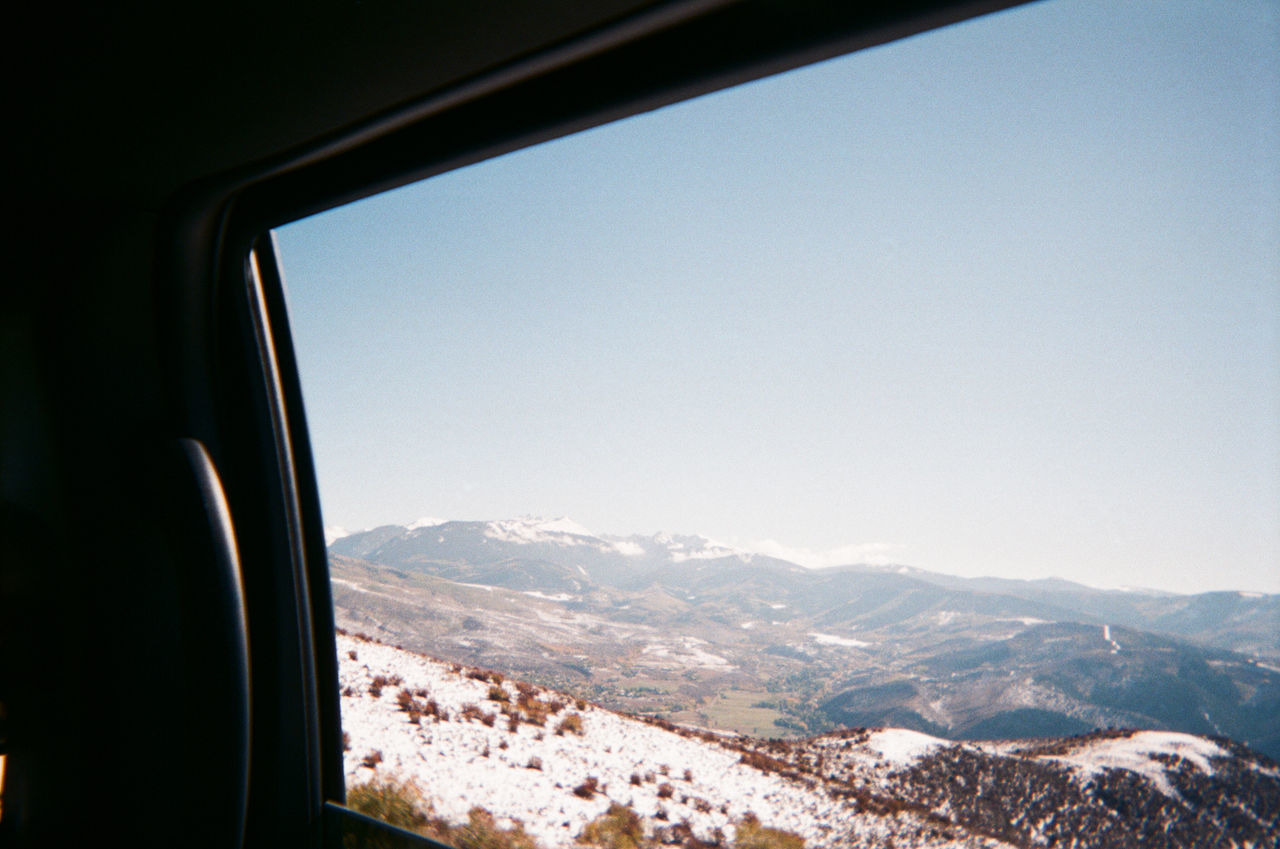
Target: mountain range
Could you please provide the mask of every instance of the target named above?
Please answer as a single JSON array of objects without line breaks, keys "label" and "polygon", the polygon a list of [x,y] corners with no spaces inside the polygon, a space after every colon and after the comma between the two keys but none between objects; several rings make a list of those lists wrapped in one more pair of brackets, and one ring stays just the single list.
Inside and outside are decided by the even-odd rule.
[{"label": "mountain range", "polygon": [[1152,591],[1099,590],[1067,581],[958,578],[901,566],[854,565],[816,570],[689,536],[599,536],[567,520],[525,519],[484,522],[425,521],[408,526],[385,526],[335,539],[329,547],[335,604],[340,625],[449,660],[502,669],[625,711],[760,736],[805,736],[847,727],[896,726],[955,740],[1074,735],[1107,728],[1159,729],[1228,737],[1280,758],[1280,595],[1226,592],[1184,595]]}]

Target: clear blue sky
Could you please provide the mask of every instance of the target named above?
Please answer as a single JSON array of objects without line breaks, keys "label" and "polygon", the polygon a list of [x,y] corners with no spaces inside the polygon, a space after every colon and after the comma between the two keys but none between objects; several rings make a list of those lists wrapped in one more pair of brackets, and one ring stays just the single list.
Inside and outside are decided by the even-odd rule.
[{"label": "clear blue sky", "polygon": [[563,514],[600,533],[689,532],[772,551],[809,550],[809,562],[893,561],[957,575],[1063,576],[1095,585],[1280,591],[1280,5],[1273,2],[1085,2],[1049,0],[697,99],[483,163],[281,228],[279,236],[326,521],[352,529],[430,516],[470,519]]}]

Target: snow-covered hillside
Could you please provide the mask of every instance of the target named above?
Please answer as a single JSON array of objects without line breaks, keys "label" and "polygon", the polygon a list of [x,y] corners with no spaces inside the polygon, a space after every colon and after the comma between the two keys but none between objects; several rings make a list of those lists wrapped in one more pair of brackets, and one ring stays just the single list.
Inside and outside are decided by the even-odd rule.
[{"label": "snow-covered hillside", "polygon": [[[442,662],[353,636],[338,636],[348,787],[382,776],[413,781],[444,817],[462,822],[477,804],[500,817],[519,820],[544,847],[572,847],[586,824],[617,802],[636,810],[652,834],[685,822],[701,839],[733,838],[734,824],[751,812],[765,825],[801,834],[809,847],[881,846],[891,838],[898,847],[997,847],[1009,845],[906,805],[867,804],[867,797],[806,775],[792,775],[735,747],[735,740],[708,735],[688,735],[631,718],[540,688]],[[892,734],[884,743],[899,752],[901,745]]]}]

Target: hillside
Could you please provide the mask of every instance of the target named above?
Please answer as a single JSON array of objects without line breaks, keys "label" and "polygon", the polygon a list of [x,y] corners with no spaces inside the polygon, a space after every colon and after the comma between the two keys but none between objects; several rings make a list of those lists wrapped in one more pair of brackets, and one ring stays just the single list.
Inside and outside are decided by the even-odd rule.
[{"label": "hillside", "polygon": [[616,803],[634,810],[652,839],[691,846],[695,840],[728,845],[751,814],[762,824],[802,836],[810,849],[865,846],[964,847],[1048,846],[1069,836],[1088,846],[1234,847],[1279,845],[1274,823],[1280,811],[1280,767],[1237,745],[1181,734],[1112,733],[1085,738],[959,745],[908,730],[861,729],[799,741],[773,741],[696,731],[629,717],[551,690],[341,633],[338,640],[348,787],[387,777],[413,782],[443,818],[460,822],[478,805],[507,825],[517,820],[545,848],[575,846],[585,827]]}]

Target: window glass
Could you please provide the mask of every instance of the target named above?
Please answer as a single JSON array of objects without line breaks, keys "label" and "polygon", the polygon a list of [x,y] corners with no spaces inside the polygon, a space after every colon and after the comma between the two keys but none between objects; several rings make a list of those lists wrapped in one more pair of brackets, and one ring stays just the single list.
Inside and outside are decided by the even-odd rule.
[{"label": "window glass", "polygon": [[[893,837],[911,846],[944,826],[959,846],[1078,833],[1084,822],[1024,812],[1021,777],[1088,813],[1196,794],[1253,812],[1231,781],[1277,781],[1251,752],[1280,756],[1280,396],[1280,14],[1274,4],[1063,2],[1024,6],[603,126],[303,220],[277,231],[330,546],[352,806],[453,844],[469,829],[517,845],[604,844],[629,830],[650,840],[826,845]],[[997,780],[1002,816],[971,810],[956,775]],[[1229,821],[1225,812],[1183,806],[1161,828]],[[1225,826],[1242,839],[1265,838],[1265,815]],[[1118,791],[1081,779],[1107,769],[1131,782]]]}]

